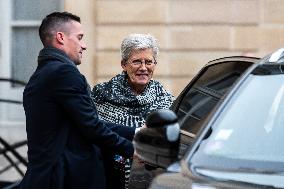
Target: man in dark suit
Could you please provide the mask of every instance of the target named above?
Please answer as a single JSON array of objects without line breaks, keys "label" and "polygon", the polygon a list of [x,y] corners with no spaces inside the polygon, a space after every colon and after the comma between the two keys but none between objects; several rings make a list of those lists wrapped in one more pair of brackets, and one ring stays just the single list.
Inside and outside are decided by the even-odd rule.
[{"label": "man in dark suit", "polygon": [[104,122],[99,119],[97,113],[95,106],[91,99],[89,87],[85,78],[79,71],[76,66],[81,63],[82,53],[87,48],[82,39],[84,35],[80,22],[80,18],[72,14],[65,12],[56,12],[47,16],[43,20],[39,29],[39,34],[44,47],[40,52],[38,58],[38,67],[31,77],[24,91],[23,98],[24,106],[26,117],[26,127],[28,143],[28,159],[29,161],[27,171],[20,185],[21,189],[61,189],[66,188],[70,189],[75,188],[89,189],[105,188],[105,178],[103,165],[100,152],[100,148],[108,149],[128,157],[132,156],[134,152],[132,143],[131,143],[135,130],[131,128]]}]

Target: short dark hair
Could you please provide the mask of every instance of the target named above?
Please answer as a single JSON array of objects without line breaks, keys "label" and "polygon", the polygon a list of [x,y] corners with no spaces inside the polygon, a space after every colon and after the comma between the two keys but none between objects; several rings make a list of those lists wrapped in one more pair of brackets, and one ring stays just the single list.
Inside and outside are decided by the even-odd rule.
[{"label": "short dark hair", "polygon": [[80,23],[81,22],[80,17],[79,17],[68,12],[53,12],[45,17],[42,21],[42,22],[39,28],[39,35],[42,42],[44,46],[48,45],[53,36],[57,31],[62,30],[62,32],[67,32],[64,26],[64,24],[69,22],[72,21],[72,20]]}]

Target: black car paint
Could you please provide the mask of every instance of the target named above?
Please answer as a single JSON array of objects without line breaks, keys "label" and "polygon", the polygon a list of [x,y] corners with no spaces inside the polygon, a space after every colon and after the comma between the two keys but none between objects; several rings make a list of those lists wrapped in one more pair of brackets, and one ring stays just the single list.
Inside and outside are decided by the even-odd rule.
[{"label": "black car paint", "polygon": [[[214,97],[217,101],[202,121],[198,126],[199,126],[195,131],[195,133],[191,133],[181,129],[181,141],[179,157],[181,158],[184,157],[186,150],[188,154],[189,153],[194,153],[195,150],[197,150],[198,146],[194,149],[195,148],[193,144],[197,135],[197,140],[206,137],[205,135],[210,135],[210,128],[206,132],[202,132],[204,125],[212,119],[207,118],[215,111],[218,104],[222,104],[221,102],[228,93],[232,87],[240,77],[241,75],[245,75],[245,72],[249,72],[248,69],[253,69],[251,65],[260,60],[258,58],[236,57],[229,57],[216,60],[210,62],[199,72],[182,92],[179,96],[174,104],[171,108],[174,112],[178,114],[180,124],[182,129],[185,119],[181,116],[179,116],[178,112],[183,101],[186,97],[187,93],[194,87],[194,85],[207,70],[211,66],[219,64],[223,64],[226,62],[236,61],[242,63],[246,62],[248,66],[242,71],[244,72],[239,73],[233,82],[231,82],[231,85],[220,93],[210,90],[200,90],[201,92],[208,93]],[[178,178],[182,180],[186,177],[190,177],[193,182],[197,182],[202,184],[207,183],[205,186],[210,182],[210,186],[215,186],[219,188],[249,188],[252,187],[246,183],[242,183],[240,187],[240,183],[238,186],[231,182],[220,182],[213,179],[205,177],[194,172],[193,165],[190,170],[186,165],[181,165],[182,173],[184,174],[176,173],[167,173],[160,176],[155,179],[151,187],[151,188],[155,189],[160,188],[168,188],[169,185],[163,185],[163,182],[161,182],[161,178],[163,181],[163,175],[172,174],[171,176],[174,176],[174,174],[178,174],[180,176]],[[192,188],[188,186],[184,187],[177,182],[173,182],[177,184],[176,185],[172,183],[174,187],[188,188]],[[185,182],[193,183],[187,178]],[[202,134],[204,136],[198,136]],[[188,150],[188,149],[192,148],[192,150]],[[198,143],[196,140],[195,144]],[[186,155],[188,157],[191,155]]]},{"label": "black car paint", "polygon": [[[260,63],[252,65],[242,76],[232,90],[229,91],[226,98],[220,105],[216,111],[214,111],[214,115],[203,124],[206,125],[191,148],[188,152],[184,159],[182,159],[180,164],[182,172],[176,173],[170,173],[164,174],[156,178],[151,185],[151,189],[164,188],[217,188],[221,189],[230,188],[242,188],[240,189],[249,188],[278,188],[280,187],[269,185],[265,185],[249,183],[244,181],[235,181],[228,179],[221,179],[217,177],[211,177],[207,175],[204,175],[198,171],[199,166],[191,161],[192,157],[196,152],[199,148],[201,141],[206,139],[210,134],[212,129],[209,125],[213,125],[209,122],[214,122],[229,100],[238,89],[241,85],[244,80],[252,73],[255,75],[266,75],[283,74],[283,70],[284,66],[283,64],[262,64],[266,62],[262,60]],[[256,174],[278,174],[283,175],[283,173],[277,171],[278,169],[267,171],[267,169],[258,169],[258,170],[250,168],[242,167],[233,168],[229,169],[223,169],[217,166],[218,167],[217,171],[225,173],[231,173],[240,172]],[[175,180],[184,180],[188,185],[186,186],[174,181],[174,184],[170,185],[164,180],[171,177],[178,178]],[[203,168],[209,170],[213,170],[217,168],[211,168],[207,166]],[[283,171],[283,167],[281,170]],[[192,162],[189,164],[187,163]]]}]

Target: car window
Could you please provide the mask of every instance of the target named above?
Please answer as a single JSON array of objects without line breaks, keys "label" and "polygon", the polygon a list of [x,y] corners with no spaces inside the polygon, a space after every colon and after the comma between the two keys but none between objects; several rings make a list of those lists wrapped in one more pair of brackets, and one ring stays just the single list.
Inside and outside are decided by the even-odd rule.
[{"label": "car window", "polygon": [[[284,152],[282,144],[284,141],[283,137],[284,127],[284,111],[282,107],[284,106],[284,75],[282,69],[276,70],[271,69],[270,73],[253,72],[247,77],[233,94],[211,124],[207,128],[212,128],[210,134],[200,140],[197,149],[188,160],[188,165],[193,166],[196,171],[196,167],[213,170],[215,173],[203,172],[197,171],[201,174],[219,179],[232,180],[237,180],[243,182],[263,184],[267,186],[275,186],[275,188],[283,188],[283,179],[281,175],[284,171]],[[216,171],[222,171],[223,175],[217,173]],[[262,179],[265,174],[267,179]],[[246,175],[240,175],[244,173],[250,173]]]},{"label": "car window", "polygon": [[204,152],[213,156],[218,156],[235,159],[274,162],[284,162],[283,157],[284,155],[283,146],[278,144],[284,143],[283,135],[281,134],[284,130],[283,126],[284,122],[284,109],[282,108],[284,105],[284,74],[279,75],[251,75],[235,94],[214,124],[214,130],[211,136],[207,139],[207,143]]},{"label": "car window", "polygon": [[226,61],[205,67],[193,84],[183,95],[184,95],[180,100],[179,105],[176,111],[178,117],[181,125],[181,129],[187,132],[195,134],[200,130],[202,121],[206,119],[206,118],[220,100],[228,90],[240,76],[251,64],[248,64],[248,62],[234,61]]}]

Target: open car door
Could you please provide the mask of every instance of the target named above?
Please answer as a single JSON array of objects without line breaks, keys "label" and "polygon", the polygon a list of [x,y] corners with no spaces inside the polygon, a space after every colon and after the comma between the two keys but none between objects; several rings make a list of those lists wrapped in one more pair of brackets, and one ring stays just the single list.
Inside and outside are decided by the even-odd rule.
[{"label": "open car door", "polygon": [[199,72],[190,82],[181,93],[178,97],[174,103],[171,108],[177,115],[181,129],[180,152],[179,156],[183,156],[187,148],[191,146],[198,132],[202,127],[204,121],[207,117],[215,108],[231,88],[234,84],[245,71],[253,64],[259,60],[259,58],[251,57],[239,57],[227,57],[218,59],[211,61],[204,66]]}]

